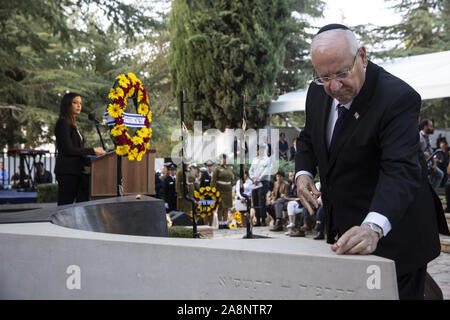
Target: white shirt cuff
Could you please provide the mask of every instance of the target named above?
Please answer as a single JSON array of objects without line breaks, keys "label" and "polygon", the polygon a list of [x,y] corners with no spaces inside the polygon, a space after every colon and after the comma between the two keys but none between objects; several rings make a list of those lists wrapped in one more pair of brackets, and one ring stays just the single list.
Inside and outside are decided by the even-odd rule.
[{"label": "white shirt cuff", "polygon": [[311,177],[311,179],[315,180],[314,179],[314,177],[310,172],[306,171],[300,171],[296,173],[295,178],[295,182],[299,176],[302,175],[307,175]]},{"label": "white shirt cuff", "polygon": [[366,217],[363,222],[371,222],[381,227],[383,231],[383,236],[386,236],[391,229],[392,228],[390,223],[388,219],[384,216],[376,212],[370,212]]}]

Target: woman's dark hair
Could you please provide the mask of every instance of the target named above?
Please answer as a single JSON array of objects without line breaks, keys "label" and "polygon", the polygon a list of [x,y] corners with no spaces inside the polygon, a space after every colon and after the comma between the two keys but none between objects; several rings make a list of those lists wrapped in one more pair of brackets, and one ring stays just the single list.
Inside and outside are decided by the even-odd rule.
[{"label": "woman's dark hair", "polygon": [[436,141],[436,144],[437,148],[440,148],[440,144],[443,143],[447,144],[448,146],[448,143],[446,139],[446,137],[444,137],[440,134]]},{"label": "woman's dark hair", "polygon": [[285,175],[283,171],[282,170],[278,170],[279,171],[275,174],[277,175],[281,175],[279,176],[285,177]]},{"label": "woman's dark hair", "polygon": [[71,124],[76,127],[76,122],[75,117],[71,111],[72,102],[75,97],[81,97],[81,95],[77,93],[73,92],[69,92],[64,95],[61,101],[60,108],[59,118],[65,119],[67,121]]}]

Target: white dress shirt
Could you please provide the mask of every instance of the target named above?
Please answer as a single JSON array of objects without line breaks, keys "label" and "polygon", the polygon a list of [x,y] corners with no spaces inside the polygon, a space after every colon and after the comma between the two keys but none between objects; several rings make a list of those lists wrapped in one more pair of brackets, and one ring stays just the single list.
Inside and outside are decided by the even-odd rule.
[{"label": "white dress shirt", "polygon": [[251,166],[249,170],[249,175],[251,179],[255,179],[255,178],[259,181],[270,181],[271,163],[271,159],[265,155],[261,157],[255,157],[252,162]]},{"label": "white dress shirt", "polygon": [[[365,219],[364,219],[363,223],[367,222],[371,222],[381,227],[383,231],[383,235],[386,236],[391,229],[391,225],[388,219],[383,215],[379,213],[375,212],[369,212]],[[338,108],[339,102],[335,99],[333,99],[330,113],[327,126],[326,139],[327,137],[327,145],[329,148],[333,133],[334,127],[338,117]],[[295,176],[295,181],[301,175],[305,174],[309,176],[313,179],[315,178],[310,172],[306,171],[298,171]],[[353,101],[353,100],[343,106],[348,110],[349,110]]]}]

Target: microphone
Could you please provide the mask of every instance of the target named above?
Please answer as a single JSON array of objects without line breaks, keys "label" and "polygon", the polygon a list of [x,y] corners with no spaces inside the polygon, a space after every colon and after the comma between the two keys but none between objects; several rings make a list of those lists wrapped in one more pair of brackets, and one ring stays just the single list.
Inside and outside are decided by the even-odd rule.
[{"label": "microphone", "polygon": [[98,121],[95,117],[93,113],[89,113],[88,118],[89,120],[93,121],[97,124],[101,123],[99,122],[101,121]]}]

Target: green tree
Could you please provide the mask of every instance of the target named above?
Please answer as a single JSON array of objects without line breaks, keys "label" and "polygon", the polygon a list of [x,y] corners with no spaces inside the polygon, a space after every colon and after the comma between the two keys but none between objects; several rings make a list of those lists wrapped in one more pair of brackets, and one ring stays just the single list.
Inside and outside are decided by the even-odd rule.
[{"label": "green tree", "polygon": [[313,67],[309,55],[310,43],[314,35],[307,30],[311,27],[309,20],[311,18],[321,17],[323,11],[324,3],[318,0],[303,1],[292,1],[289,6],[292,13],[288,23],[288,35],[285,44],[285,55],[282,69],[279,73],[276,80],[276,93],[279,95],[305,87],[307,83],[311,78],[313,73]]},{"label": "green tree", "polygon": [[[371,58],[378,58],[385,59],[429,53],[450,50],[450,0],[385,0],[386,3],[402,17],[402,21],[395,25],[379,27],[375,26],[358,26],[357,30],[365,44],[369,44],[374,49],[369,52]],[[422,119],[427,118],[434,119],[435,126],[439,128],[450,128],[450,98],[427,100],[422,101],[421,116]]]},{"label": "green tree", "polygon": [[266,112],[270,99],[273,95],[276,76],[282,67],[285,51],[284,45],[288,34],[288,23],[290,19],[289,1],[282,0],[270,1],[235,1],[231,0],[217,1],[195,1],[175,0],[172,4],[172,9],[169,22],[171,37],[169,58],[174,91],[177,96],[181,89],[186,90],[188,99],[195,102],[186,106],[186,123],[193,124],[193,119],[202,119],[204,128],[216,127],[222,130],[227,126],[238,126],[241,120],[240,110],[244,93],[249,102],[259,105],[247,114],[250,126],[259,127],[264,125]]},{"label": "green tree", "polygon": [[[34,0],[12,1],[0,0],[0,71],[0,103],[1,109],[0,131],[7,133],[0,136],[0,147],[13,147],[23,143],[28,147],[33,147],[45,142],[49,142],[53,133],[48,124],[55,122],[62,93],[68,90],[80,92],[86,97],[87,109],[94,108],[99,100],[104,105],[106,98],[102,98],[111,81],[110,74],[104,72],[122,62],[126,57],[123,52],[117,53],[117,47],[124,47],[140,33],[150,27],[158,27],[159,22],[147,15],[138,6],[125,4],[120,1],[80,0],[76,1],[66,0]],[[105,22],[98,19],[98,14],[106,18],[110,27],[109,39],[102,34]],[[117,41],[108,42],[113,32]],[[96,9],[96,17],[90,12]],[[80,124],[85,123],[85,119],[81,118]],[[6,105],[16,107],[6,109]]]}]

